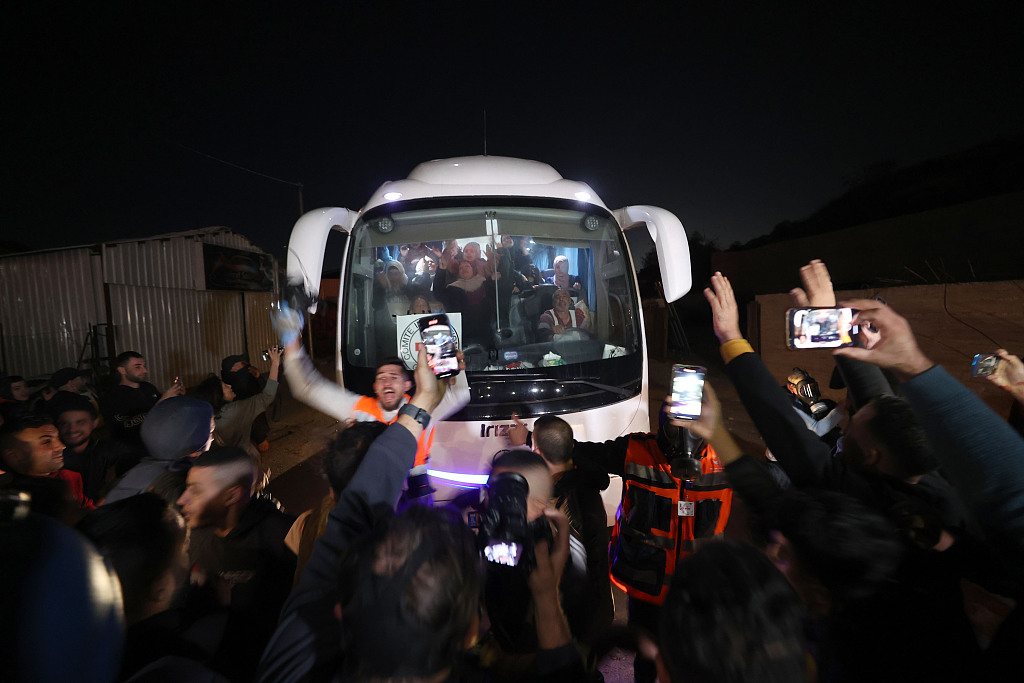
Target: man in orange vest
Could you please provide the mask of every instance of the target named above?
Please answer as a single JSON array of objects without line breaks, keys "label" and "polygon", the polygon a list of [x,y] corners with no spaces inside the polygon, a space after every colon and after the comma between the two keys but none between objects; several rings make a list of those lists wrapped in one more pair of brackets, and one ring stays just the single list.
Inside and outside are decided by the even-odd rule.
[{"label": "man in orange vest", "polygon": [[[410,401],[411,377],[402,360],[397,357],[384,358],[377,366],[373,386],[374,396],[366,396],[355,393],[328,380],[317,372],[297,337],[286,344],[284,360],[285,374],[294,397],[312,407],[341,421],[377,421],[392,425],[398,418],[399,410]],[[470,394],[465,372],[460,372],[456,377],[455,384],[449,386],[431,417],[431,421],[418,440],[418,449],[414,466],[410,471],[407,483],[409,497],[422,497],[431,493],[427,471],[427,465],[436,423],[457,412],[469,402]]]},{"label": "man in orange vest", "polygon": [[[589,461],[623,478],[623,494],[612,536],[610,550],[611,581],[628,595],[628,620],[630,625],[645,628],[651,635],[658,632],[660,606],[664,601],[677,565],[686,556],[695,551],[700,540],[722,535],[729,518],[733,491],[727,484],[722,464],[711,447],[664,418],[664,411],[658,434],[631,434],[601,443],[576,442],[572,458],[577,463]],[[655,663],[638,656],[634,664],[635,681],[655,681]]]},{"label": "man in orange vest", "polygon": [[[571,459],[577,469],[600,469],[623,477],[623,495],[612,536],[609,557],[611,581],[628,595],[629,625],[645,628],[653,636],[659,632],[659,607],[664,601],[677,565],[687,555],[695,551],[699,540],[722,535],[728,522],[733,493],[726,481],[723,465],[709,444],[668,420],[662,410],[658,434],[634,433],[601,443],[574,441]],[[513,446],[532,445],[533,435],[517,417],[508,438]],[[656,676],[655,663],[637,656],[634,666],[635,681],[653,681]]]}]

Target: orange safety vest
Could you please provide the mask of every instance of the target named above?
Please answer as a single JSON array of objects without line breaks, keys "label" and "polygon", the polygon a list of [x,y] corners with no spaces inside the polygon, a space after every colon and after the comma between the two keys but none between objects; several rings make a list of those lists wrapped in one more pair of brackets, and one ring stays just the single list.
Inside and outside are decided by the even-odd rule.
[{"label": "orange safety vest", "polygon": [[[367,396],[363,396],[357,401],[352,410],[352,417],[358,421],[364,416],[376,421],[388,424],[394,423],[398,417],[397,413],[390,421],[384,419],[383,412],[376,398]],[[413,467],[410,471],[410,475],[425,474],[427,470],[427,463],[433,439],[434,431],[433,424],[429,429],[422,432],[419,438],[415,462]],[[411,397],[407,393],[404,397],[406,402],[410,401]]]},{"label": "orange safety vest", "polygon": [[623,495],[610,545],[610,573],[612,582],[632,597],[658,605],[663,604],[678,561],[696,550],[696,540],[723,534],[731,510],[732,492],[727,483],[724,469],[710,445],[706,446],[701,458],[702,474],[692,482],[672,477],[669,463],[662,453],[654,435],[646,436],[638,435],[629,439],[623,479]]}]

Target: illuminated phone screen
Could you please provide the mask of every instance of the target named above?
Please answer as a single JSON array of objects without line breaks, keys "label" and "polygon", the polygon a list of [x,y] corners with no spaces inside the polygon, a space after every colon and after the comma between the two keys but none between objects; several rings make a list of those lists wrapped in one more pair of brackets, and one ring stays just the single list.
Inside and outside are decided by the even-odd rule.
[{"label": "illuminated phone screen", "polygon": [[676,419],[691,420],[699,418],[701,411],[701,406],[705,373],[705,369],[695,366],[675,365],[673,369],[671,400],[672,404],[671,413]]},{"label": "illuminated phone screen", "polygon": [[451,375],[458,372],[458,361],[453,337],[448,324],[436,324],[423,329],[421,334],[429,359],[430,365],[436,376]]},{"label": "illuminated phone screen", "polygon": [[514,542],[509,543],[496,541],[491,543],[484,548],[484,555],[487,560],[494,563],[509,566],[517,566],[522,554],[522,546]]},{"label": "illuminated phone screen", "polygon": [[853,345],[853,338],[858,332],[858,326],[851,324],[855,312],[850,308],[804,308],[788,310],[789,327],[788,332],[788,345],[792,349],[834,348]]}]

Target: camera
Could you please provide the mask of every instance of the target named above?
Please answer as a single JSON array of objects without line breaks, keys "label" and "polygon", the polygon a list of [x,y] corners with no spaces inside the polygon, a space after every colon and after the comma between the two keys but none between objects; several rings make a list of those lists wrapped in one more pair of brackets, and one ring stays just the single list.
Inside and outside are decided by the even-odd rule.
[{"label": "camera", "polygon": [[543,516],[532,522],[527,522],[527,501],[529,486],[524,476],[514,472],[502,472],[493,476],[488,486],[488,501],[485,509],[479,517],[479,538],[483,555],[489,561],[499,565],[514,566],[522,565],[531,570],[536,564],[534,548],[537,541],[545,539],[553,544],[553,535],[547,519]]},{"label": "camera", "polygon": [[271,359],[270,353],[273,349],[279,352],[283,352],[283,347],[279,346],[273,346],[261,352],[260,357],[263,362],[269,362]]}]

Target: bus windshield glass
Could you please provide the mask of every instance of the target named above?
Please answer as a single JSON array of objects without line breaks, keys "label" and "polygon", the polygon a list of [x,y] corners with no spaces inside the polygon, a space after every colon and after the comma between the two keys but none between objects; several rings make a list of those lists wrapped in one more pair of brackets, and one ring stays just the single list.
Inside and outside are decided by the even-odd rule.
[{"label": "bus windshield glass", "polygon": [[468,371],[484,373],[527,371],[531,376],[552,375],[546,368],[565,369],[553,376],[572,377],[570,366],[641,355],[639,317],[630,264],[619,225],[602,209],[591,207],[586,213],[575,208],[479,205],[463,207],[392,209],[389,213],[367,213],[352,229],[345,283],[345,318],[343,351],[346,367],[372,369],[382,358],[393,356],[414,360],[415,349],[407,347],[418,316],[445,311],[464,352]]}]

